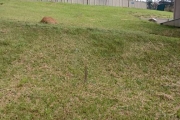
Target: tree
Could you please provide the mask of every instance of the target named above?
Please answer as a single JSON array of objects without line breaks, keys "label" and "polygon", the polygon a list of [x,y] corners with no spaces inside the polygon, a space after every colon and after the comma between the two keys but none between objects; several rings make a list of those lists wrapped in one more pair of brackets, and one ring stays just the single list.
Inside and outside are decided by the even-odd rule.
[{"label": "tree", "polygon": [[151,8],[152,0],[146,0],[147,4],[147,9],[151,9],[152,7]]}]

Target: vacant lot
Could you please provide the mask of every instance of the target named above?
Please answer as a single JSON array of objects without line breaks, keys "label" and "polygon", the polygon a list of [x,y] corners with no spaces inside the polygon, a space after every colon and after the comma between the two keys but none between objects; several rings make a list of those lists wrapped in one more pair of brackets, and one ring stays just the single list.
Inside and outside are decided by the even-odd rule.
[{"label": "vacant lot", "polygon": [[[180,118],[180,29],[176,28],[158,25],[150,22],[141,20],[140,17],[147,18],[152,17],[171,18],[173,13],[147,10],[99,6],[90,6],[76,5],[47,2],[36,2],[21,0],[1,0],[0,11],[0,79],[0,119],[4,120],[9,119],[27,120],[48,119],[56,120],[66,119],[97,119],[101,120],[106,119],[138,119],[171,119],[175,120]],[[58,21],[58,25],[49,25],[38,23],[45,16],[49,16],[53,17]],[[87,79],[83,80],[87,72]]]}]

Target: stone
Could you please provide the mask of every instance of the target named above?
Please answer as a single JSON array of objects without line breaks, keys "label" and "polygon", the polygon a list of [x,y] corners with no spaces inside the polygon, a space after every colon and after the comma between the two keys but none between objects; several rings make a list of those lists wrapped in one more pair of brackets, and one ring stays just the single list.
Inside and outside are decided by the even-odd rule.
[{"label": "stone", "polygon": [[151,18],[147,21],[153,22],[157,22],[158,21],[154,18]]}]

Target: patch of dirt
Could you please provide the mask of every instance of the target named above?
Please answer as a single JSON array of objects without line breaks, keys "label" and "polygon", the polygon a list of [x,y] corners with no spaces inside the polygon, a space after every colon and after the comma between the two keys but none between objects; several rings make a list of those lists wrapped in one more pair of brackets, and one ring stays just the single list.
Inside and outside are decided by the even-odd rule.
[{"label": "patch of dirt", "polygon": [[0,33],[1,33],[5,34],[9,32],[9,30],[7,29],[0,29]]},{"label": "patch of dirt", "polygon": [[158,96],[162,99],[167,100],[174,100],[173,96],[163,93],[158,93],[157,96]]},{"label": "patch of dirt", "polygon": [[40,20],[41,23],[52,24],[57,24],[57,22],[54,18],[50,17],[43,17],[41,21]]}]

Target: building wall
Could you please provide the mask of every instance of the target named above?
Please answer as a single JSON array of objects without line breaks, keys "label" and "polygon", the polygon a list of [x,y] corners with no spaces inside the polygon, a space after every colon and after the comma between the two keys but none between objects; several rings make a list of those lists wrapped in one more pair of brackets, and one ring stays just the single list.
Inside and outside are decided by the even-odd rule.
[{"label": "building wall", "polygon": [[173,26],[180,27],[180,0],[175,0],[175,4],[174,13],[174,20],[172,20],[167,22],[161,23],[164,25]]},{"label": "building wall", "polygon": [[175,0],[175,4],[174,15],[174,19],[176,19],[180,18],[180,0]]}]

